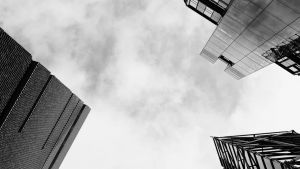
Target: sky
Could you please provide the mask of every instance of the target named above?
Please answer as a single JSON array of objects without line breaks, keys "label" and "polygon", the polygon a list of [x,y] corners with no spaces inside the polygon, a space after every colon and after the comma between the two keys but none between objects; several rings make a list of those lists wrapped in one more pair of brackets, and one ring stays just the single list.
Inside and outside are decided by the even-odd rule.
[{"label": "sky", "polygon": [[91,111],[63,163],[61,169],[206,169],[221,169],[211,136],[218,136],[289,130],[294,129],[300,133],[297,96],[300,89],[300,78],[291,75],[274,64],[238,81],[223,73],[224,65],[217,63],[213,65],[198,55],[215,28],[215,26],[187,8],[182,0],[112,0],[28,0],[24,1],[12,0],[0,0],[0,26],[32,54],[34,59],[40,62],[91,107]]}]

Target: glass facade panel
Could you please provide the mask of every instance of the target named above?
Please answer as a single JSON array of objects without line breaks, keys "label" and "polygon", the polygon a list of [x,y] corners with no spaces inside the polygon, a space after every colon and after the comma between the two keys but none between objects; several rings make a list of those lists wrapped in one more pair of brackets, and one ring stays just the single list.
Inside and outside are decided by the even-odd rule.
[{"label": "glass facade panel", "polygon": [[214,55],[211,51],[206,48],[204,49],[203,49],[200,55],[212,63],[215,63],[217,61],[218,57],[219,56]]},{"label": "glass facade panel", "polygon": [[231,7],[230,7],[227,15],[231,17],[233,19],[239,22],[243,25],[247,25],[254,19],[250,17],[235,7],[233,6]]},{"label": "glass facade panel", "polygon": [[296,63],[289,59],[281,63],[283,65],[286,67],[288,67]]},{"label": "glass facade panel", "polygon": [[271,43],[275,46],[281,43],[285,40],[284,38],[278,35],[276,35],[272,37],[269,41]]},{"label": "glass facade panel", "polygon": [[234,48],[244,56],[249,54],[251,51],[247,48],[240,44],[236,42],[234,42],[231,44],[231,48],[232,46]]},{"label": "glass facade panel", "polygon": [[248,28],[249,30],[265,40],[267,40],[271,38],[271,37],[275,35],[275,32],[274,32],[264,24],[263,25],[264,20],[260,20],[256,19],[255,21],[250,24]]},{"label": "glass facade panel", "polygon": [[255,70],[257,70],[261,68],[262,68],[262,66],[255,62],[251,59],[247,57],[246,57],[242,59],[242,63],[243,62],[250,67]]},{"label": "glass facade panel", "polygon": [[206,5],[205,5],[201,2],[199,2],[197,8],[198,11],[202,13],[203,13],[206,7]]},{"label": "glass facade panel", "polygon": [[236,65],[240,67],[247,72],[247,75],[253,72],[255,70],[252,69],[248,66],[242,62],[238,62],[232,67],[236,67],[234,66]]},{"label": "glass facade panel", "polygon": [[227,34],[230,38],[234,39],[238,37],[239,33],[238,34],[235,30],[228,26],[224,24],[221,24],[217,29]]},{"label": "glass facade panel", "polygon": [[246,25],[244,25],[230,17],[226,15],[222,20],[222,23],[226,25],[232,29],[237,33],[240,34],[246,27]]},{"label": "glass facade panel", "polygon": [[298,69],[292,66],[293,67],[288,68],[294,72],[297,72],[298,70]]},{"label": "glass facade panel", "polygon": [[300,32],[300,18],[297,19],[297,20],[293,22],[290,26],[297,31]]},{"label": "glass facade panel", "polygon": [[270,4],[266,10],[271,13],[271,14],[275,16],[285,23],[288,24],[296,20],[299,16],[300,15],[296,13],[291,9],[287,6],[277,0],[273,0],[271,4]]},{"label": "glass facade panel", "polygon": [[262,37],[259,35],[258,35],[255,33],[248,30],[247,30],[243,32],[243,36],[254,44],[254,45],[259,46],[265,42],[266,40]]},{"label": "glass facade panel", "polygon": [[256,19],[258,22],[262,24],[266,27],[271,31],[274,32],[278,32],[283,29],[287,26],[287,24],[281,21],[281,20],[274,16],[270,13],[267,11],[265,11],[261,13]]},{"label": "glass facade panel", "polygon": [[219,22],[220,18],[221,20],[221,15],[219,13],[215,12],[214,11],[211,17],[214,21]]},{"label": "glass facade panel", "polygon": [[263,44],[259,47],[262,51],[267,51],[276,46],[272,44],[273,43],[267,42]]},{"label": "glass facade panel", "polygon": [[263,57],[259,55],[254,54],[256,53],[251,53],[247,56],[250,58],[260,65],[262,66],[266,66],[270,64],[272,63],[270,62]]},{"label": "glass facade panel", "polygon": [[206,7],[204,13],[206,15],[209,17],[211,17],[214,11],[210,8],[208,7]]},{"label": "glass facade panel", "polygon": [[227,32],[222,31],[219,29],[217,29],[214,33],[214,35],[218,37],[220,39],[228,44],[232,43],[233,41],[233,39],[228,36],[229,35],[225,33]]},{"label": "glass facade panel", "polygon": [[298,32],[291,27],[289,26],[288,26],[280,32],[279,33],[278,35],[284,38],[285,39],[286,39],[298,33]]},{"label": "glass facade panel", "polygon": [[279,162],[273,161],[274,167],[276,169],[283,169],[280,163]]},{"label": "glass facade panel", "polygon": [[267,7],[267,5],[271,4],[269,3],[273,1],[271,0],[250,0],[251,2],[263,9],[266,7]]},{"label": "glass facade panel", "polygon": [[215,45],[214,43],[210,42],[208,43],[207,43],[205,48],[207,48],[213,50],[212,53],[213,53],[218,56],[224,51],[224,50]]},{"label": "glass facade panel", "polygon": [[262,10],[263,9],[259,7],[261,6],[258,6],[252,2],[247,0],[236,0],[239,1],[234,6],[239,9],[243,9],[243,12],[247,15],[252,18],[255,18]]},{"label": "glass facade panel", "polygon": [[264,167],[264,163],[261,156],[257,155],[256,156],[256,157],[258,164],[260,168],[261,169],[267,169]]},{"label": "glass facade panel", "polygon": [[220,49],[225,50],[228,46],[228,44],[227,44],[223,41],[217,37],[213,35],[214,36],[210,36],[212,37],[208,40],[211,42],[220,48]]},{"label": "glass facade panel", "polygon": [[238,62],[239,60],[240,59],[235,58],[231,53],[225,52],[224,51],[223,55],[234,63]]},{"label": "glass facade panel", "polygon": [[[249,72],[247,71],[242,67],[238,64],[236,64],[232,66],[234,68],[238,71],[240,72],[245,76],[249,74]],[[239,61],[239,63],[240,63],[240,62]]]},{"label": "glass facade panel", "polygon": [[195,8],[197,8],[198,0],[190,0],[189,6],[190,5]]},{"label": "glass facade panel", "polygon": [[234,57],[239,60],[240,60],[245,56],[243,55],[234,48],[231,46],[225,51],[229,53]]},{"label": "glass facade panel", "polygon": [[246,47],[250,50],[251,50],[251,51],[256,49],[258,45],[256,44],[255,44],[249,40],[243,35],[242,35],[240,36],[236,39],[237,44],[238,43],[241,44]]},{"label": "glass facade panel", "polygon": [[266,168],[269,169],[273,169],[272,164],[271,166],[271,161],[269,159],[265,158],[263,158],[265,162]]}]

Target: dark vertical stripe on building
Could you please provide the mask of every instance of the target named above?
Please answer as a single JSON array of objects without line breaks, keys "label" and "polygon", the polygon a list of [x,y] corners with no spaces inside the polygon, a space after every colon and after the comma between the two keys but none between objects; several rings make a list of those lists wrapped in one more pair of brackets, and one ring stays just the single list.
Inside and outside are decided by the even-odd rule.
[{"label": "dark vertical stripe on building", "polygon": [[45,146],[53,132],[55,128],[60,120],[62,116],[65,112],[66,109],[70,102],[72,98],[73,94],[71,94],[71,96],[69,98],[67,103],[62,111],[59,116],[58,119],[55,124],[51,130],[51,131],[47,137],[41,149],[44,149]]},{"label": "dark vertical stripe on building", "polygon": [[50,169],[58,169],[62,162],[69,149],[78,133],[90,110],[90,109],[88,106],[84,105],[81,110],[72,126],[59,149],[58,153],[57,153],[52,162],[49,168]]},{"label": "dark vertical stripe on building", "polygon": [[38,63],[36,62],[31,62],[31,63],[25,73],[23,77],[19,83],[16,88],[2,112],[0,115],[0,131],[1,129],[3,124],[11,109],[17,100],[25,86],[35,69]]},{"label": "dark vertical stripe on building", "polygon": [[49,169],[49,167],[51,164],[56,154],[58,153],[59,149],[63,142],[67,134],[72,126],[72,125],[76,119],[81,110],[83,106],[83,104],[79,99],[75,107],[72,111],[70,115],[64,125],[62,130],[59,134],[59,135],[56,140],[51,151],[48,156],[46,161],[45,162],[43,166],[43,169]]},{"label": "dark vertical stripe on building", "polygon": [[28,67],[31,62],[31,55],[15,41],[7,34],[0,28],[0,114],[1,116],[3,110],[14,91],[24,74]]},{"label": "dark vertical stripe on building", "polygon": [[51,74],[44,86],[41,92],[37,98],[33,106],[30,111],[27,115],[24,121],[20,127],[20,128],[18,132],[22,132],[22,131],[24,128],[27,122],[30,117],[36,106],[40,100],[40,99],[44,93],[47,87],[53,76]]}]

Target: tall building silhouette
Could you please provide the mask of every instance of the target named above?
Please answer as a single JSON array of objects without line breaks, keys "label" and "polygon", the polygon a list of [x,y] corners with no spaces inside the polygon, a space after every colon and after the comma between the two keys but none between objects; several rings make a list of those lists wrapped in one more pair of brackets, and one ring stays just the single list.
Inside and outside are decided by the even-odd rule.
[{"label": "tall building silhouette", "polygon": [[40,63],[33,61],[31,55],[0,28],[0,169],[58,169],[72,143],[90,110],[82,101],[65,86],[42,65]]},{"label": "tall building silhouette", "polygon": [[282,132],[263,133],[255,134],[243,135],[220,137],[213,137],[214,142],[220,162],[224,169],[293,169],[300,168],[300,135],[294,131],[284,131]]},{"label": "tall building silhouette", "polygon": [[214,32],[206,44],[200,55],[214,64],[219,59],[228,65],[225,71],[236,79],[240,79],[273,63],[281,67],[293,75],[300,75],[300,0],[184,0],[185,4],[194,11],[207,19],[217,26]]}]

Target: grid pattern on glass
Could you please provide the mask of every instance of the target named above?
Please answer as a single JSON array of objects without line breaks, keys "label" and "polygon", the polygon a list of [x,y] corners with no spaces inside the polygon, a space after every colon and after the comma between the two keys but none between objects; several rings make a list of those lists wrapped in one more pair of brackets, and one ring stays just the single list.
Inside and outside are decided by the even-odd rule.
[{"label": "grid pattern on glass", "polygon": [[272,169],[280,169],[295,168],[299,168],[299,159],[300,151],[299,153],[300,145],[300,135],[294,131],[284,131],[282,132],[264,133],[244,135],[233,136],[217,137],[213,137],[214,142],[219,156],[221,164],[224,168],[228,168],[230,163],[233,168],[237,168]]},{"label": "grid pattern on glass", "polygon": [[[197,11],[203,14],[214,21],[214,22],[219,23],[222,17],[221,14],[217,12],[210,8],[199,0],[189,0],[191,1],[187,1],[187,5]],[[223,3],[221,2],[223,1],[219,0],[219,3]]]},{"label": "grid pattern on glass", "polygon": [[[211,44],[219,44],[219,40],[223,43],[221,45],[227,47],[219,53],[229,59],[234,63],[237,64],[234,68],[238,71],[242,71],[241,73],[246,76],[256,71],[273,63],[273,62],[263,57],[262,55],[271,48],[275,47],[293,35],[300,32],[300,14],[290,7],[296,8],[300,9],[300,2],[292,0],[288,2],[281,0],[235,0],[230,7],[217,28],[208,42]],[[292,5],[287,5],[287,3],[295,3]],[[215,42],[216,38],[217,37],[218,42]],[[291,71],[295,70],[293,67]]]},{"label": "grid pattern on glass", "polygon": [[229,5],[232,0],[211,0],[209,1],[213,2],[223,9],[227,9]]}]

